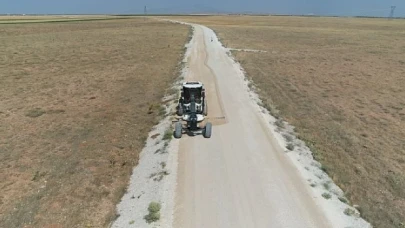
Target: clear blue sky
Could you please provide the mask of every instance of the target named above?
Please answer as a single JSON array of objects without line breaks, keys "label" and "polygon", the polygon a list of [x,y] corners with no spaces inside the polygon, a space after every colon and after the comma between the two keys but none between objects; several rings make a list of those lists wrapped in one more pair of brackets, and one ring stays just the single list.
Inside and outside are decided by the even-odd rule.
[{"label": "clear blue sky", "polygon": [[142,13],[145,5],[150,13],[203,13],[226,12],[250,12],[261,13],[284,14],[313,14],[351,16],[357,15],[372,16],[389,16],[390,5],[397,5],[396,16],[405,17],[405,0],[301,0],[199,0],[114,0],[67,0],[63,1],[59,0],[0,0],[0,14],[14,13],[23,14],[87,14],[85,13],[97,14]]}]

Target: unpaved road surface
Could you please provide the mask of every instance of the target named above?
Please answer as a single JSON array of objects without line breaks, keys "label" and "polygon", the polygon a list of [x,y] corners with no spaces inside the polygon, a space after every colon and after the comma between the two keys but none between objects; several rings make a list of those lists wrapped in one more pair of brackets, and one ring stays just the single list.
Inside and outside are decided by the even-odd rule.
[{"label": "unpaved road surface", "polygon": [[208,96],[209,119],[214,123],[212,139],[205,139],[201,136],[191,137],[184,135],[180,142],[178,177],[178,185],[176,191],[176,201],[173,226],[177,228],[194,228],[198,227],[213,228],[297,227],[301,228],[310,227],[318,227],[322,228],[331,227],[310,190],[308,185],[279,145],[270,130],[267,123],[247,91],[242,72],[227,54],[211,30],[203,26],[195,25],[195,34],[194,41],[189,59],[189,70],[185,80],[200,80],[206,85]]}]

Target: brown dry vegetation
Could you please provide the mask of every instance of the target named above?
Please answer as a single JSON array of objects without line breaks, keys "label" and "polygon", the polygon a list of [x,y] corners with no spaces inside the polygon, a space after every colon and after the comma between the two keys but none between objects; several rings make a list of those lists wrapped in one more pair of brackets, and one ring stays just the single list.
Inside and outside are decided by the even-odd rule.
[{"label": "brown dry vegetation", "polygon": [[334,18],[276,17],[259,17],[235,16],[233,17],[182,17],[183,20],[205,24],[217,31],[224,44],[232,48],[244,48],[264,50],[268,53],[232,52],[237,59],[260,90],[261,97],[271,105],[275,105],[280,111],[280,116],[296,127],[297,134],[311,147],[317,160],[319,160],[336,183],[342,187],[352,204],[358,204],[363,217],[378,227],[385,228],[404,227],[405,221],[405,31],[405,20]]},{"label": "brown dry vegetation", "polygon": [[166,90],[178,73],[178,63],[182,57],[189,30],[186,26],[140,19],[85,22],[0,25],[0,33],[0,139],[0,227],[106,227],[115,216],[115,206],[125,191],[133,166],[137,164],[138,155],[151,128],[161,117],[160,102]]},{"label": "brown dry vegetation", "polygon": [[24,23],[28,23],[49,22],[57,22],[76,21],[93,20],[110,19],[125,18],[123,17],[114,16],[102,15],[65,15],[43,16],[34,16],[30,15],[26,16],[16,16],[18,15],[12,16],[0,15],[0,24],[5,24]]}]

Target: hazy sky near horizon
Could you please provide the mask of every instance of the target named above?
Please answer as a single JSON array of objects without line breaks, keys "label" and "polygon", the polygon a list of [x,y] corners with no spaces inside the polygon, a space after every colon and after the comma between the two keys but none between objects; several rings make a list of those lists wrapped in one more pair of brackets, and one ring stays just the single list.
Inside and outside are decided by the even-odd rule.
[{"label": "hazy sky near horizon", "polygon": [[101,14],[120,14],[143,13],[144,7],[146,5],[150,13],[210,13],[217,12],[234,13],[243,12],[260,13],[283,14],[310,14],[348,16],[355,16],[359,15],[368,16],[388,16],[390,12],[390,6],[393,5],[397,6],[395,16],[405,17],[405,0],[342,0],[338,1],[334,0],[286,0],[282,1],[278,0],[207,0],[203,1],[191,0],[117,0],[72,0],[68,1],[48,0],[0,0],[0,14]]}]

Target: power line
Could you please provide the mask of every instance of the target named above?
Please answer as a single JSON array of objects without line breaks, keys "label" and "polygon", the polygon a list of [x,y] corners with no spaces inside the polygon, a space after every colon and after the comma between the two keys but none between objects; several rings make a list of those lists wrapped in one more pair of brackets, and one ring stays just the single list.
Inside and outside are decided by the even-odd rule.
[{"label": "power line", "polygon": [[391,11],[389,17],[391,20],[394,16],[394,14],[396,7],[397,6],[391,6]]}]

